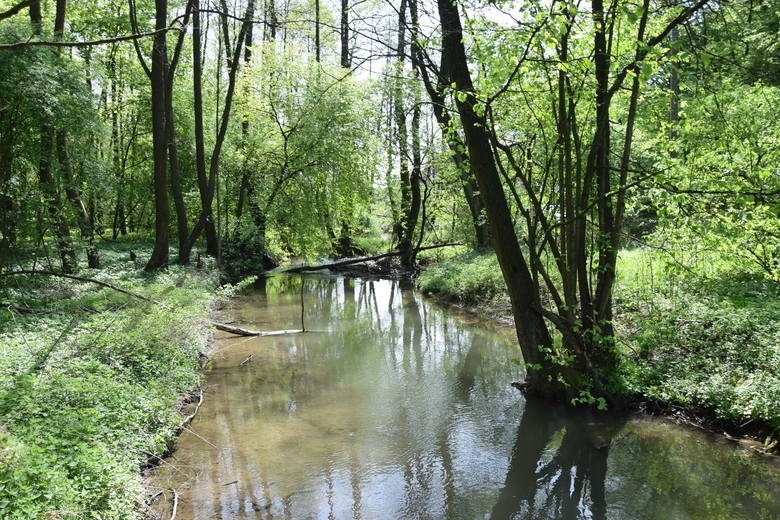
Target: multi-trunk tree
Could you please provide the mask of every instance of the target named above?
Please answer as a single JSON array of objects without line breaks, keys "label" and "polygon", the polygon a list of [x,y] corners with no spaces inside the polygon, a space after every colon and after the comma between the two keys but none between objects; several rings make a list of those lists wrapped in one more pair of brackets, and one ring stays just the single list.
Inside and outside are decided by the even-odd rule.
[{"label": "multi-trunk tree", "polygon": [[[435,72],[453,90],[470,162],[484,200],[494,246],[512,302],[518,337],[528,369],[528,385],[537,392],[587,401],[610,395],[618,383],[611,379],[617,359],[612,324],[612,297],[627,191],[637,179],[631,179],[633,134],[644,64],[661,59],[657,50],[672,32],[708,3],[704,0],[680,7],[658,8],[647,0],[640,6],[617,3],[606,6],[599,0],[593,0],[587,8],[563,0],[525,10],[525,29],[517,31],[511,62],[501,61],[501,42],[491,42],[495,47],[474,50],[478,58],[489,62],[488,72],[479,78],[487,87],[480,89],[472,79],[458,4],[439,0],[442,64]],[[512,210],[519,212],[525,232],[517,234]],[[561,345],[554,344],[547,321],[561,334]],[[545,92],[536,103],[528,101],[528,91]],[[520,120],[507,114],[522,105]],[[613,135],[614,127],[620,127],[620,137]]]}]

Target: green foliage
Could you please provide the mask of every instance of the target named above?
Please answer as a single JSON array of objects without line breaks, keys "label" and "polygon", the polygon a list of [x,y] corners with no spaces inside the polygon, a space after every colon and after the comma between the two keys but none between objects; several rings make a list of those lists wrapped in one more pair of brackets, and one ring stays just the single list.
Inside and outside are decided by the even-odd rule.
[{"label": "green foliage", "polygon": [[[332,250],[334,238],[344,223],[359,234],[369,212],[368,204],[371,200],[371,180],[375,166],[375,141],[366,114],[373,111],[372,100],[367,96],[370,84],[350,78],[339,67],[329,67],[309,61],[301,48],[291,44],[284,51],[269,42],[257,55],[244,80],[237,108],[248,120],[248,133],[238,145],[233,160],[232,173],[237,179],[246,172],[251,172],[252,197],[244,218],[238,223],[234,248],[241,249],[243,244],[251,244],[256,256],[261,252],[279,260],[291,255],[308,256],[328,254]],[[248,262],[252,255],[233,254],[230,262]]]},{"label": "green foliage", "polygon": [[438,294],[469,305],[492,302],[506,296],[506,287],[501,272],[494,254],[467,253],[448,261],[432,266],[422,273],[417,282],[419,289],[424,292]]},{"label": "green foliage", "polygon": [[719,417],[740,424],[752,419],[767,423],[774,428],[780,427],[780,309],[776,288],[766,286],[748,296],[739,287],[740,283],[721,279],[718,287],[704,283],[705,293],[692,284],[673,296],[656,297],[652,306],[618,317],[628,325],[625,340],[628,346],[622,367],[629,389],[649,399],[712,411]]},{"label": "green foliage", "polygon": [[26,306],[51,305],[53,314],[12,315],[7,311],[0,312],[0,341],[4,351],[0,363],[0,487],[0,518],[134,518],[144,502],[138,468],[155,454],[163,452],[180,419],[177,409],[180,397],[200,382],[198,353],[205,350],[209,329],[206,319],[215,285],[213,275],[177,269],[151,276],[134,273],[115,265],[110,271],[98,274],[107,280],[162,302],[161,306],[147,304],[106,289],[55,279],[32,278],[17,280],[15,288],[5,288],[3,298],[14,297],[20,290],[29,295]]}]

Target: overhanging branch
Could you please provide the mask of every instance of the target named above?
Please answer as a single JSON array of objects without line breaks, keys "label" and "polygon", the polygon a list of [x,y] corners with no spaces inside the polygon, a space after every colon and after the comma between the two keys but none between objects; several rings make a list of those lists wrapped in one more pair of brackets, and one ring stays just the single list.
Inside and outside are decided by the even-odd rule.
[{"label": "overhanging branch", "polygon": [[31,40],[7,44],[0,44],[0,51],[5,50],[17,50],[30,47],[53,47],[62,48],[87,47],[106,44],[137,40],[142,38],[151,37],[163,32],[174,31],[181,31],[182,27],[172,26],[157,30],[143,33],[93,40],[77,42],[59,41],[51,41]]}]

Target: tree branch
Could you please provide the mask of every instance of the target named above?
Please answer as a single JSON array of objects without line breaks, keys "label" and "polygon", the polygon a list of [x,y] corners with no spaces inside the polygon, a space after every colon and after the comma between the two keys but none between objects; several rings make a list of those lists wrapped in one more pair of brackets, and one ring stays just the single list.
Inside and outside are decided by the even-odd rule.
[{"label": "tree branch", "polygon": [[171,26],[163,29],[142,33],[109,38],[77,42],[57,41],[44,41],[30,40],[23,42],[19,42],[8,44],[0,44],[0,51],[7,50],[16,50],[31,47],[65,47],[69,48],[78,47],[86,47],[128,41],[134,41],[142,38],[154,36],[162,32],[175,31],[182,31],[180,27]]}]

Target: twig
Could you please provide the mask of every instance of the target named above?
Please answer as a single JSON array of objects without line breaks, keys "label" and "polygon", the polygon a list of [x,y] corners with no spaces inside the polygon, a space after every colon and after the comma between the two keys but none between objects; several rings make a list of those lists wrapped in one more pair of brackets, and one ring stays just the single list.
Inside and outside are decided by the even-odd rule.
[{"label": "twig", "polygon": [[246,364],[247,364],[252,361],[253,357],[253,354],[251,354],[243,360],[239,365],[239,366],[243,366]]},{"label": "twig", "polygon": [[199,411],[204,401],[204,393],[201,388],[199,391],[199,400],[194,411],[184,419],[180,425],[177,429],[177,431],[181,431],[186,426],[193,420]]},{"label": "twig", "polygon": [[172,514],[170,518],[170,520],[175,520],[177,513],[179,497],[177,492],[176,490],[172,488],[171,490],[173,493],[174,498],[173,499],[173,507]]}]

